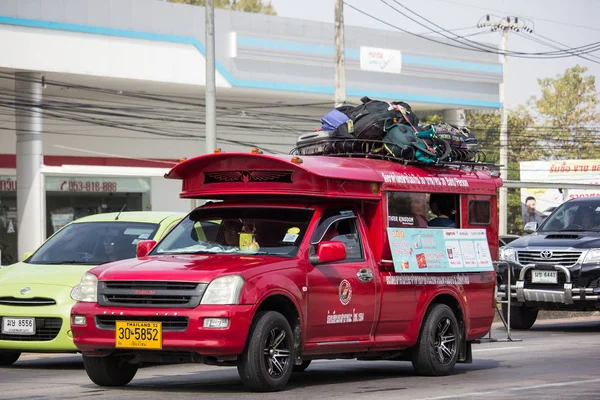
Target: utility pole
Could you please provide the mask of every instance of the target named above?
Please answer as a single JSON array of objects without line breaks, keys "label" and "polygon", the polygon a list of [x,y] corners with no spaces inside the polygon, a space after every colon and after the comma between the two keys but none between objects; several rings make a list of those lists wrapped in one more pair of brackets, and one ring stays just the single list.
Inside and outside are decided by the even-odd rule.
[{"label": "utility pole", "polygon": [[335,10],[334,31],[335,53],[335,107],[343,105],[346,99],[345,86],[345,76],[344,31],[343,6],[343,0],[335,0]]},{"label": "utility pole", "polygon": [[[500,30],[502,34],[501,47],[501,56],[503,67],[503,79],[500,88],[501,114],[500,134],[499,137],[500,145],[499,158],[501,179],[508,180],[508,111],[506,103],[506,92],[508,76],[507,64],[508,40],[508,34],[510,30],[518,32],[523,31],[530,33],[534,31],[526,25],[525,20],[510,16],[494,21],[490,20],[490,15],[486,15],[477,25],[479,27],[487,27],[494,31]],[[503,235],[507,234],[507,213],[508,203],[507,186],[502,186],[499,190],[499,199],[498,203],[499,211],[499,235]]]},{"label": "utility pole", "polygon": [[216,91],[215,68],[215,47],[214,24],[214,0],[206,0],[205,11],[205,30],[206,62],[205,66],[206,72],[205,97],[205,149],[207,154],[212,153],[217,146],[216,133]]}]

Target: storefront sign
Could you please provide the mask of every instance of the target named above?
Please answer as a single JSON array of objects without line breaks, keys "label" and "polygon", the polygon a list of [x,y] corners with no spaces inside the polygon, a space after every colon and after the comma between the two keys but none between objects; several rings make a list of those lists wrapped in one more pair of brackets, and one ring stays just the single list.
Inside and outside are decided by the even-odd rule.
[{"label": "storefront sign", "polygon": [[568,184],[563,188],[569,190],[561,192],[557,189],[531,188],[521,188],[521,195],[523,224],[528,220],[528,214],[532,211],[527,209],[527,199],[533,197],[536,203],[535,213],[541,217],[534,219],[539,222],[553,209],[561,204],[566,200],[582,197],[600,196],[600,160],[559,160],[555,161],[529,161],[520,163],[520,177],[522,181],[547,182],[569,182],[598,185],[598,189],[568,189]]},{"label": "storefront sign", "polygon": [[16,177],[10,176],[0,176],[0,192],[16,192],[17,188],[17,186]]},{"label": "storefront sign", "polygon": [[360,66],[361,70],[380,72],[400,74],[402,65],[401,58],[401,52],[397,50],[384,49],[360,46]]},{"label": "storefront sign", "polygon": [[[45,189],[49,192],[69,192],[112,193],[117,192],[144,193],[150,191],[150,183],[148,179],[144,178],[128,178],[119,177],[109,178],[87,177],[69,177],[45,176]],[[15,192],[17,189],[17,184],[16,177],[12,176],[0,176],[0,192]]]},{"label": "storefront sign", "polygon": [[428,228],[424,229],[408,228],[388,228],[388,236],[391,248],[395,271],[408,273],[473,272],[489,271],[493,270],[492,258],[490,253],[485,229],[436,229]]}]

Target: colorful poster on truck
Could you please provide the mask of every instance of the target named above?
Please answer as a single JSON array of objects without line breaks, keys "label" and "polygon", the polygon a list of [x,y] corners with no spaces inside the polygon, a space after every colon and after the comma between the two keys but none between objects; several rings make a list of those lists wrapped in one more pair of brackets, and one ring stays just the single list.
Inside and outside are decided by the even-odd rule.
[{"label": "colorful poster on truck", "polygon": [[409,228],[388,228],[388,235],[392,253],[395,271],[411,273],[456,273],[489,271],[493,270],[492,259],[489,248],[485,229],[437,229],[427,228],[423,229]]}]

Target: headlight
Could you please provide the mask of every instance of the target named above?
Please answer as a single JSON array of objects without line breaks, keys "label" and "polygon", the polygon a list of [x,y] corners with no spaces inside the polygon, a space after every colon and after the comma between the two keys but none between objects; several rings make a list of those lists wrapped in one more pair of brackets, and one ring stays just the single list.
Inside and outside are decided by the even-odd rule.
[{"label": "headlight", "polygon": [[517,255],[516,251],[512,248],[508,247],[503,247],[500,252],[500,260],[502,260],[512,262],[517,262],[516,255]]},{"label": "headlight", "polygon": [[97,302],[97,293],[98,279],[96,275],[90,273],[86,273],[81,279],[80,283],[73,288],[71,292],[71,299],[81,302]]},{"label": "headlight", "polygon": [[588,251],[584,259],[583,263],[599,263],[600,261],[600,250],[599,248],[595,248]]},{"label": "headlight", "polygon": [[210,282],[201,300],[201,304],[219,304],[223,305],[230,304],[239,304],[240,296],[244,281],[242,277],[238,275],[229,275],[227,276],[219,277]]}]

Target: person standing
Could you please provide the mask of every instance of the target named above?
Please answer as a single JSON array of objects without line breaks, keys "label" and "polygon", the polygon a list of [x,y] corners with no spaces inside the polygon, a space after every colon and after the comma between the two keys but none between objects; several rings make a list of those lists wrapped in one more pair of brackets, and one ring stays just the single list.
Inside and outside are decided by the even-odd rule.
[{"label": "person standing", "polygon": [[527,224],[529,222],[535,222],[540,223],[544,220],[544,216],[536,210],[536,199],[532,196],[528,196],[525,201],[525,205],[526,209],[522,217],[523,224]]}]

